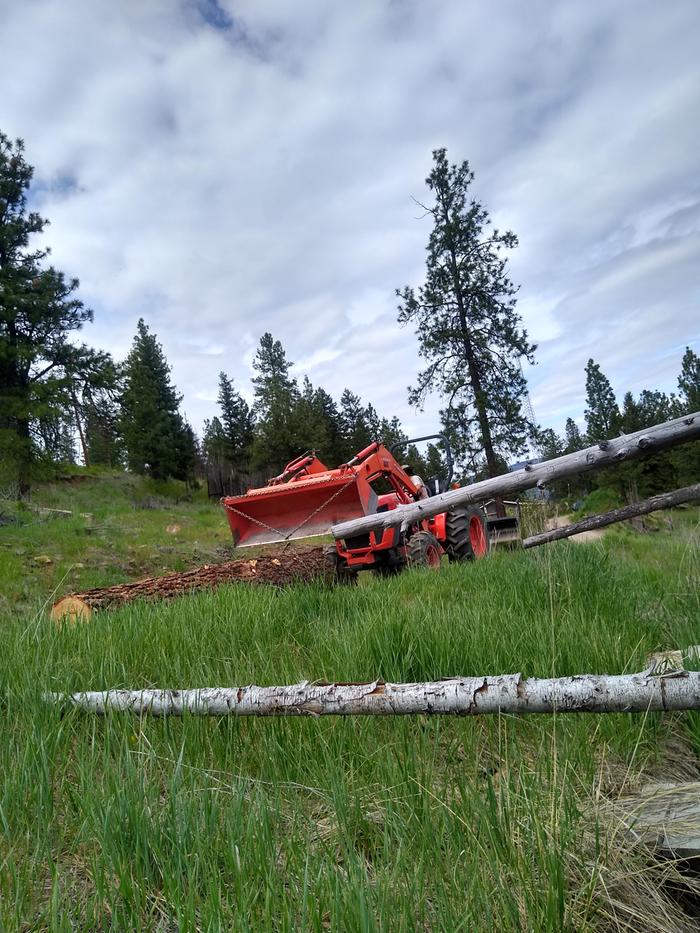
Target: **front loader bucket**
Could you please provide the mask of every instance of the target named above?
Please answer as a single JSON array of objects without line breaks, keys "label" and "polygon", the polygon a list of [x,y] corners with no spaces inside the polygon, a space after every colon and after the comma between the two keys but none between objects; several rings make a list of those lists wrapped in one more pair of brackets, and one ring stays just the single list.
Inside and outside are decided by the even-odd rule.
[{"label": "front loader bucket", "polygon": [[330,476],[325,475],[249,490],[244,496],[226,497],[221,500],[226,511],[235,546],[259,545],[328,534],[332,525],[376,511],[376,495],[363,478],[353,473]]}]

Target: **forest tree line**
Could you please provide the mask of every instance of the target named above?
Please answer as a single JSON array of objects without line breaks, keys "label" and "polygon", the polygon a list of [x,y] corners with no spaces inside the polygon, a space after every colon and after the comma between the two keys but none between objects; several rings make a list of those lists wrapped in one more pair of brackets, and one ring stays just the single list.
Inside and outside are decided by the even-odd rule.
[{"label": "forest tree line", "polygon": [[[378,411],[347,387],[338,400],[304,376],[299,383],[282,344],[269,333],[262,335],[253,363],[251,405],[230,373],[219,373],[217,412],[206,422],[200,439],[185,417],[163,348],[144,320],[139,321],[130,352],[123,362],[76,340],[79,330],[94,317],[77,296],[78,279],[68,279],[48,262],[49,249],[33,249],[32,242],[49,222],[27,206],[33,168],[25,159],[23,143],[0,134],[0,484],[14,483],[18,496],[26,495],[42,467],[81,462],[91,466],[124,467],[135,473],[190,481],[208,476],[230,486],[272,475],[300,453],[313,448],[330,467],[346,461],[374,439],[390,445],[407,439],[399,419]],[[677,395],[647,388],[636,398],[628,392],[619,404],[607,378],[592,358],[586,369],[585,431],[569,417],[563,438],[533,422],[521,360],[534,361],[535,351],[516,309],[516,286],[508,279],[506,251],[518,246],[513,232],[493,230],[487,210],[470,193],[474,176],[467,162],[451,166],[443,149],[437,149],[426,184],[433,202],[423,206],[432,223],[423,285],[397,289],[399,324],[414,323],[420,355],[427,365],[409,392],[409,401],[419,408],[431,392],[444,400],[439,419],[454,448],[461,480],[497,474],[521,455],[548,458],[700,408],[700,360],[689,346],[681,361]],[[617,469],[613,480],[628,498],[698,479],[697,445]],[[419,452],[414,447],[398,454],[427,478],[442,474],[443,458],[438,445]],[[571,483],[558,494],[582,494],[596,479]]]}]

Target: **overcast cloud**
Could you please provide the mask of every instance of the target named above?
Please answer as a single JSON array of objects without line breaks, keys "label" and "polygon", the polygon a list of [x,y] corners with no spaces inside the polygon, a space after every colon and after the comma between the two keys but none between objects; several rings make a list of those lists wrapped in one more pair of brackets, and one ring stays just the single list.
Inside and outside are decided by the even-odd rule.
[{"label": "overcast cloud", "polygon": [[0,130],[25,139],[29,161],[36,166],[35,204],[52,221],[46,235],[56,266],[81,279],[81,296],[96,313],[84,339],[123,358],[142,315],[163,343],[188,416],[197,428],[214,412],[218,371],[224,368],[249,396],[250,364],[260,335],[267,329],[283,342],[296,369],[338,396],[347,384],[386,415],[398,414],[411,430],[425,432],[435,424],[435,404],[419,415],[407,407],[406,387],[418,370],[415,336],[396,324],[394,288],[421,282],[429,222],[420,219],[410,196],[422,197],[433,148],[445,145],[453,162],[468,158],[476,174],[475,190],[500,226],[514,229],[522,244],[511,258],[511,274],[521,286],[519,308],[538,347],[538,365],[527,373],[537,420],[560,430],[567,415],[582,416],[585,360],[593,355],[620,394],[648,387],[674,390],[684,346],[700,344],[700,4],[695,0],[635,2],[468,2],[267,0],[0,0]]}]

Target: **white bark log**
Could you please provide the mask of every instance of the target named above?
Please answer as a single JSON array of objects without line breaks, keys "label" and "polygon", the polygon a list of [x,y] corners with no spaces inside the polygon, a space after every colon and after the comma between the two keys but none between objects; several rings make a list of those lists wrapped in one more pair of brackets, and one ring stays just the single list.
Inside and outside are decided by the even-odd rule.
[{"label": "white bark log", "polygon": [[115,710],[160,716],[189,714],[204,715],[276,716],[281,715],[386,715],[453,714],[461,715],[583,712],[592,713],[700,709],[700,672],[677,671],[661,676],[646,672],[628,675],[585,675],[547,679],[525,679],[519,674],[495,676],[457,678],[425,683],[412,683],[312,684],[307,682],[286,686],[252,686],[171,690],[144,689],[45,695],[46,699],[64,706],[73,706],[97,713]]},{"label": "white bark log", "polygon": [[596,470],[663,450],[700,438],[700,411],[632,434],[621,436],[577,452],[506,474],[422,500],[418,503],[340,523],[332,527],[332,533],[337,540],[373,530],[411,524],[456,507],[489,499],[495,496],[513,495],[536,486],[541,488],[552,482],[572,475]]}]

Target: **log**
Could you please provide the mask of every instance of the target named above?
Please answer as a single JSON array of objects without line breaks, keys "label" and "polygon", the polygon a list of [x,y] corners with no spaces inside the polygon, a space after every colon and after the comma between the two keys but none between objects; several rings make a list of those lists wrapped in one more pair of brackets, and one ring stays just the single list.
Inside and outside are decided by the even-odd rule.
[{"label": "log", "polygon": [[530,548],[575,535],[587,531],[603,527],[662,509],[671,507],[687,502],[700,500],[700,483],[667,493],[654,496],[642,501],[608,511],[565,526],[531,536],[523,540],[522,544],[523,548]]},{"label": "log", "polygon": [[700,672],[675,671],[660,675],[648,671],[627,675],[583,675],[545,679],[524,679],[521,674],[457,678],[424,683],[343,683],[323,684],[304,682],[286,686],[250,686],[170,690],[160,689],[89,691],[70,694],[50,693],[43,698],[64,707],[76,707],[99,714],[112,710],[159,716],[190,714],[211,716],[374,715],[450,714],[457,715],[549,713],[607,713],[685,710],[700,708]]},{"label": "log", "polygon": [[332,527],[332,533],[337,540],[379,529],[383,530],[400,525],[404,527],[432,516],[467,504],[479,502],[498,496],[513,495],[533,487],[541,488],[552,482],[568,476],[600,469],[670,448],[700,438],[700,411],[687,416],[657,425],[636,433],[621,436],[577,452],[537,464],[527,465],[522,469],[431,497],[414,504],[340,523]]},{"label": "log", "polygon": [[95,611],[113,608],[135,600],[172,598],[188,594],[196,590],[242,581],[255,584],[265,583],[282,586],[298,582],[307,582],[327,576],[329,566],[321,547],[291,550],[277,557],[265,555],[249,560],[237,560],[219,564],[205,565],[186,572],[175,572],[128,583],[93,589],[64,596],[52,606],[50,618],[59,624],[64,621],[72,623],[89,619]]}]

